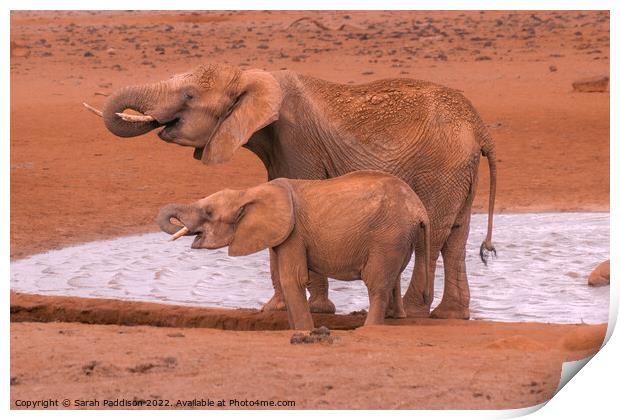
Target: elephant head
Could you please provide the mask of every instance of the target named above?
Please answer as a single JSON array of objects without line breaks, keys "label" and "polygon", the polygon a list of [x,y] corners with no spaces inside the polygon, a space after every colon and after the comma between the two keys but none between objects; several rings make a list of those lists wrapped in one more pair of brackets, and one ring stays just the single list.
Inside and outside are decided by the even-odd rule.
[{"label": "elephant head", "polygon": [[[186,234],[196,236],[192,244],[192,248],[214,249],[229,246],[229,255],[234,256],[247,255],[281,244],[292,232],[294,224],[293,204],[290,187],[283,180],[276,180],[245,190],[222,190],[190,205],[176,204],[167,205],[160,210],[157,220],[160,227],[163,231],[173,235],[173,240]],[[170,222],[175,219],[175,224]]]},{"label": "elephant head", "polygon": [[[195,148],[194,157],[206,164],[221,163],[229,160],[237,149],[246,143],[254,133],[277,119],[282,99],[282,91],[277,81],[270,73],[260,70],[245,70],[225,65],[198,66],[194,70],[157,83],[125,87],[109,97],[102,112],[106,127],[114,134],[121,137],[135,137],[163,126],[158,135],[164,141]],[[140,112],[139,116],[123,113],[129,109]]]}]

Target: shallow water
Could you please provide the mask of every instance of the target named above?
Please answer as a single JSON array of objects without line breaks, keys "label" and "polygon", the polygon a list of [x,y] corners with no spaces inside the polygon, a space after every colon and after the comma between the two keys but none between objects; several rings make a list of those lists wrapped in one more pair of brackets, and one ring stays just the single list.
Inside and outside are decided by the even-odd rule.
[{"label": "shallow water", "polygon": [[[153,233],[104,241],[98,241],[37,255],[11,263],[11,288],[17,291],[53,295],[127,299],[198,306],[234,308],[258,308],[272,296],[268,251],[244,257],[227,257],[227,250],[190,250],[191,238],[182,238],[175,242],[168,241],[169,235],[162,233]],[[529,321],[563,323],[602,323],[608,321],[609,287],[591,288],[586,285],[587,276],[600,262],[609,258],[609,213],[496,214],[494,229],[494,242],[499,254],[485,268],[478,255],[478,249],[486,230],[486,214],[474,215],[467,249],[467,269],[471,292],[471,318],[501,321]],[[361,281],[347,282],[330,280],[330,297],[336,305],[339,314],[368,308],[367,289]],[[443,269],[440,257],[436,273],[434,307],[440,302],[443,289]],[[403,274],[403,294],[408,286],[413,264],[413,260]]]}]

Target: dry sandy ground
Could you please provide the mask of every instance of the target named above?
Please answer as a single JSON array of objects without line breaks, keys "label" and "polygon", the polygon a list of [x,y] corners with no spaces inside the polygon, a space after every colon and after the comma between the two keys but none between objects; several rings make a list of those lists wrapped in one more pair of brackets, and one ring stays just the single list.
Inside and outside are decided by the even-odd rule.
[{"label": "dry sandy ground", "polygon": [[[422,319],[390,320],[387,326],[358,328],[363,322],[363,316],[315,316],[315,324],[331,327],[334,343],[290,344],[291,331],[282,331],[287,322],[285,313],[262,314],[257,311],[217,310],[110,300],[44,297],[13,294],[11,307],[12,319],[22,321],[11,323],[11,399],[14,407],[17,399],[32,400],[43,398],[76,400],[96,399],[157,400],[168,400],[173,407],[180,400],[294,400],[296,408],[407,409],[517,408],[531,406],[548,400],[556,389],[563,361],[580,359],[600,348],[607,326],[565,325]],[[89,325],[71,322],[27,322],[40,320],[81,321],[120,325]],[[157,327],[122,324],[149,324]],[[223,329],[189,327],[209,326]]]},{"label": "dry sandy ground", "polygon": [[[153,219],[162,203],[190,201],[225,187],[246,187],[266,180],[265,172],[256,156],[242,149],[229,164],[209,168],[190,158],[193,150],[167,145],[151,134],[130,141],[116,138],[106,131],[101,121],[81,108],[82,100],[100,107],[106,94],[127,84],[157,80],[209,61],[275,70],[285,68],[344,83],[359,83],[386,77],[410,77],[435,81],[465,91],[489,126],[499,149],[497,211],[580,210],[609,210],[609,93],[573,93],[571,83],[580,78],[609,74],[609,13],[577,12],[264,12],[197,13],[189,12],[18,12],[11,15],[11,259],[75,243],[156,229]],[[197,388],[210,398],[248,397],[297,399],[298,407],[517,407],[535,404],[549,398],[557,383],[561,360],[580,357],[598,347],[592,344],[580,353],[565,349],[564,337],[580,333],[601,335],[604,327],[508,324],[481,322],[425,321],[415,325],[337,332],[338,341],[331,345],[289,346],[289,332],[245,332],[72,324],[12,323],[12,398],[47,398],[53,395],[83,398],[91,396],[193,398]],[[486,209],[488,185],[487,168],[483,161],[475,210]],[[83,315],[92,320],[109,310],[103,307]],[[154,365],[143,372],[126,370],[145,363]],[[166,309],[154,308],[147,310],[164,313]]]},{"label": "dry sandy ground", "polygon": [[[430,80],[465,91],[489,126],[499,149],[497,211],[572,210],[609,210],[609,93],[573,93],[571,83],[580,78],[609,73],[609,15],[604,12],[485,12],[340,12],[327,14],[302,12],[164,13],[69,12],[65,13],[17,12],[12,14],[11,40],[25,48],[14,48],[15,55],[29,53],[27,57],[11,58],[11,257],[15,258],[81,241],[157,229],[153,221],[159,206],[174,201],[190,201],[226,187],[245,187],[265,181],[267,175],[257,157],[242,149],[229,164],[209,168],[191,158],[192,149],[165,144],[152,133],[136,139],[119,139],[108,132],[100,119],[81,108],[82,100],[100,107],[105,98],[96,93],[109,93],[127,84],[159,80],[206,62],[224,62],[273,70],[287,68],[335,81],[359,83],[386,77],[409,77]],[[483,160],[475,210],[486,210],[488,183],[486,161]],[[331,29],[325,31],[307,20],[289,26],[303,16],[315,18]]]}]

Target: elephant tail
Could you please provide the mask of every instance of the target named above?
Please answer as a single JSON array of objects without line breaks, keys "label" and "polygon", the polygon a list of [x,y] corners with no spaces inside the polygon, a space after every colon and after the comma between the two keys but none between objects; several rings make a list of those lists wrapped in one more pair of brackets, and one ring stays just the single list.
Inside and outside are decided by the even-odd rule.
[{"label": "elephant tail", "polygon": [[490,179],[487,233],[485,238],[480,247],[480,257],[484,264],[487,266],[488,252],[492,253],[495,257],[497,254],[492,242],[492,233],[493,225],[494,207],[496,192],[496,177],[497,175],[496,164],[495,145],[485,127],[482,133],[479,134],[482,155],[486,157],[488,162]]},{"label": "elephant tail", "polygon": [[431,305],[431,285],[430,270],[431,248],[431,243],[429,222],[428,218],[424,218],[420,223],[420,227],[423,233],[424,237],[424,254],[425,276],[425,285],[423,293],[423,302],[427,305]]}]

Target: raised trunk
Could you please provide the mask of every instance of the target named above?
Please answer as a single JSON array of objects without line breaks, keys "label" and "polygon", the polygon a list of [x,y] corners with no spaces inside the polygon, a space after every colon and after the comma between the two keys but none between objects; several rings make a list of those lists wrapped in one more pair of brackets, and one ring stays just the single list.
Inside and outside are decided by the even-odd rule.
[{"label": "raised trunk", "polygon": [[128,109],[143,113],[147,113],[152,109],[156,99],[155,88],[150,85],[144,85],[142,86],[131,86],[121,89],[109,97],[106,102],[103,111],[103,116],[106,127],[114,134],[120,137],[135,137],[146,133],[162,125],[156,121],[146,122],[128,122],[119,117],[116,113],[121,113]]}]

